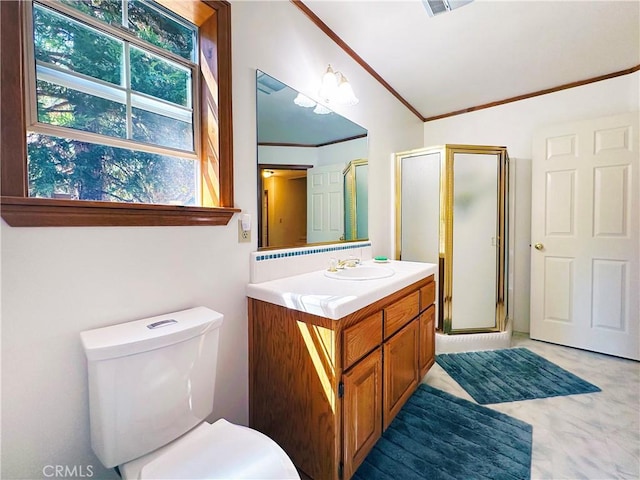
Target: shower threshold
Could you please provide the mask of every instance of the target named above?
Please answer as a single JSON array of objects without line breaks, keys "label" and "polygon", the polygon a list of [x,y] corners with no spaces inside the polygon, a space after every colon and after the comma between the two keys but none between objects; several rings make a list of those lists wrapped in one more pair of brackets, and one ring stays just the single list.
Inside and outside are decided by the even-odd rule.
[{"label": "shower threshold", "polygon": [[453,353],[480,350],[489,350],[507,348],[511,347],[512,327],[511,322],[507,318],[506,325],[506,330],[499,332],[460,334],[449,335],[437,332],[435,342],[436,354],[447,353]]}]

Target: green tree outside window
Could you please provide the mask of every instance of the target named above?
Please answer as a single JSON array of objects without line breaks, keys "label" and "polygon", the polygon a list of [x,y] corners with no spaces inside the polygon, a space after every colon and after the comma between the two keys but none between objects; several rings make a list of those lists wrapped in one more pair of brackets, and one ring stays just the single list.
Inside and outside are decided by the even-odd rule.
[{"label": "green tree outside window", "polygon": [[[192,205],[197,204],[198,163],[195,158],[193,94],[194,82],[190,63],[195,56],[196,28],[174,18],[153,3],[139,0],[127,2],[101,0],[71,1],[60,1],[81,13],[73,15],[57,11],[34,2],[33,12],[35,91],[38,123],[31,127],[27,138],[29,196],[50,198],[54,197],[87,200]],[[105,23],[125,23],[133,34],[144,41],[133,45],[125,36],[121,38],[89,24],[83,13]],[[144,48],[145,41],[171,52],[165,57]],[[143,147],[124,148],[109,138],[138,142]],[[184,65],[176,61],[175,54],[185,59]],[[53,131],[42,129],[38,125],[56,127]],[[154,145],[151,150],[143,145]]]}]

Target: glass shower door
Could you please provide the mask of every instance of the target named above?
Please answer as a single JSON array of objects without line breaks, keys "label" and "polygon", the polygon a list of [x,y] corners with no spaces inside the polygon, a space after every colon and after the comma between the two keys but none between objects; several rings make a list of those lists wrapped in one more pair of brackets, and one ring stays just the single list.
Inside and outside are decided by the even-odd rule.
[{"label": "glass shower door", "polygon": [[477,330],[494,329],[496,325],[496,313],[498,201],[498,157],[494,154],[453,153],[453,200],[452,297],[451,326],[452,330]]},{"label": "glass shower door", "polygon": [[442,156],[440,152],[432,152],[405,158],[402,165],[401,185],[402,197],[408,201],[403,202],[400,214],[402,227],[401,250],[403,260],[439,264],[440,244],[440,180],[441,160]]}]

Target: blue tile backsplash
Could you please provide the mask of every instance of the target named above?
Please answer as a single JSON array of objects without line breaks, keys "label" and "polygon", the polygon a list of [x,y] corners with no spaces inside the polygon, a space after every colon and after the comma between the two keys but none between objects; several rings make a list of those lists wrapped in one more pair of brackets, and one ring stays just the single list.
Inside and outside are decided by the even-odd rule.
[{"label": "blue tile backsplash", "polygon": [[256,261],[261,261],[280,258],[292,257],[322,253],[335,252],[355,249],[359,249],[363,247],[370,247],[372,243],[362,243],[343,245],[333,245],[325,247],[316,247],[304,248],[293,251],[268,253],[256,255]]}]

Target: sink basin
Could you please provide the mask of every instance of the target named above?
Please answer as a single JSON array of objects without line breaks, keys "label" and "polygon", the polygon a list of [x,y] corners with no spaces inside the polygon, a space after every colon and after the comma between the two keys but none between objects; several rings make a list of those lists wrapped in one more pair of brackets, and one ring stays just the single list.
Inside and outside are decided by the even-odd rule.
[{"label": "sink basin", "polygon": [[348,280],[373,280],[392,276],[396,273],[393,269],[382,266],[367,265],[363,266],[359,266],[351,268],[345,268],[335,272],[325,271],[325,276],[335,279]]}]

